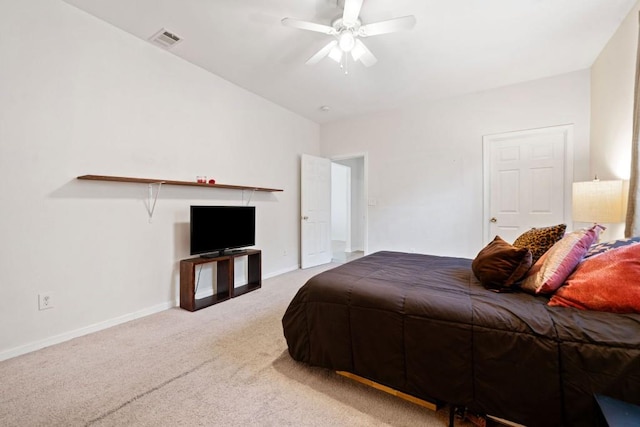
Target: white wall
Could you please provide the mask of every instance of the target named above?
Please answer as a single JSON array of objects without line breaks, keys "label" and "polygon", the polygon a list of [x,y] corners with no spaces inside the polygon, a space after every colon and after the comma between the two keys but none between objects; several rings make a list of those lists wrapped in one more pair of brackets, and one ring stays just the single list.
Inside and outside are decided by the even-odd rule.
[{"label": "white wall", "polygon": [[380,250],[398,250],[468,257],[474,257],[482,246],[482,135],[572,123],[575,127],[574,154],[574,175],[584,177],[588,176],[590,77],[588,69],[559,76],[474,94],[408,107],[402,110],[369,115],[354,119],[323,125],[321,129],[322,154],[328,158],[356,152],[368,153],[368,198],[376,201],[376,206],[369,206],[369,252]]},{"label": "white wall", "polygon": [[591,89],[592,93],[591,112],[591,174],[597,174],[602,179],[629,179],[631,160],[631,145],[633,126],[633,109],[636,66],[636,54],[638,46],[638,16],[640,9],[640,1],[633,8],[609,41],[592,66]]},{"label": "white wall", "polygon": [[[633,128],[633,110],[638,42],[640,1],[633,8],[597,58],[592,67],[591,89],[592,93],[591,112],[591,175],[597,174],[600,179],[629,179],[631,163],[631,148]],[[609,229],[603,235],[606,240],[624,237],[624,223],[608,225]]]},{"label": "white wall", "polygon": [[[282,188],[283,193],[256,193],[251,201],[257,208],[257,247],[263,249],[263,274],[267,276],[299,267],[299,153],[319,154],[319,126],[271,103],[58,0],[3,0],[0,23],[3,33],[0,37],[0,181],[0,239],[0,359],[131,318],[172,306],[179,292],[178,261],[188,257],[189,204],[239,204],[249,196],[239,191],[163,186],[151,225],[144,206],[148,191],[145,185],[77,181],[76,175],[97,174],[189,180],[204,173],[222,183]],[[55,308],[38,312],[38,293],[53,291]]]}]

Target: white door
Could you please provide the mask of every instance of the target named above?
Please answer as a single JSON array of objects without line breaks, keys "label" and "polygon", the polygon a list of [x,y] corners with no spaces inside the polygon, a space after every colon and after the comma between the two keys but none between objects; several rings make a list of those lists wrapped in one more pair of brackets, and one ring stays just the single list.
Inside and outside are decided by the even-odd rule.
[{"label": "white door", "polygon": [[331,163],[329,159],[321,158],[303,154],[301,161],[301,267],[306,268],[329,263],[332,257],[331,248]]},{"label": "white door", "polygon": [[511,243],[523,232],[533,227],[544,227],[568,222],[568,208],[572,171],[572,126],[568,125],[493,135],[483,137],[485,160],[485,184],[484,235],[485,245],[497,235]]}]

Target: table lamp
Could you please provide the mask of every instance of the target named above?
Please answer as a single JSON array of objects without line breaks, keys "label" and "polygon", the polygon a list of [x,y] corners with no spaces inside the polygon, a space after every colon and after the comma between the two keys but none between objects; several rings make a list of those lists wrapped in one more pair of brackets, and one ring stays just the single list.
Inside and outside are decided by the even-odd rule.
[{"label": "table lamp", "polygon": [[621,180],[615,180],[601,181],[596,177],[593,181],[577,182],[573,182],[573,197],[572,201],[573,211],[573,220],[579,222],[605,224],[621,223],[625,221],[626,210],[625,183]]}]

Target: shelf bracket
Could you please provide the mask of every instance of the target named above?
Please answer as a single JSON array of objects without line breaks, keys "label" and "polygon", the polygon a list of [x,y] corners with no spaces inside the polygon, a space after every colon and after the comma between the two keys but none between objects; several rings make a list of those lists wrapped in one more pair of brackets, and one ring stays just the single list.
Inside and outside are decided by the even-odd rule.
[{"label": "shelf bracket", "polygon": [[[248,206],[251,200],[251,199],[255,193],[257,189],[255,188],[252,189],[251,190],[250,188],[251,192],[248,199],[246,203],[246,206]],[[244,194],[245,190],[243,188],[242,192],[243,196],[243,201],[244,199]]]},{"label": "shelf bracket", "polygon": [[[148,201],[146,205],[147,210],[149,217],[149,223],[151,223],[156,204],[162,185],[165,181],[161,181],[156,183],[149,183],[148,186],[149,190]],[[157,190],[154,197],[154,193],[153,188],[154,184],[158,186]]]}]

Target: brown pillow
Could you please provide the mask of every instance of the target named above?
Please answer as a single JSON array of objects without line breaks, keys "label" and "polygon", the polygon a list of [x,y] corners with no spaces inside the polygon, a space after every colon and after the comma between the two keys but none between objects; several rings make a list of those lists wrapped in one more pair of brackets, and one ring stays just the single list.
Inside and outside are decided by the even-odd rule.
[{"label": "brown pillow", "polygon": [[560,224],[558,225],[541,228],[533,228],[525,232],[514,241],[513,246],[520,248],[525,248],[530,250],[532,254],[532,263],[534,263],[557,242],[561,240],[565,233],[566,228],[566,224]]},{"label": "brown pillow", "polygon": [[472,263],[472,270],[478,279],[485,287],[497,289],[509,288],[521,279],[527,272],[532,264],[532,255],[528,248],[517,248],[511,245],[498,236],[496,236],[493,241],[480,251]]}]

